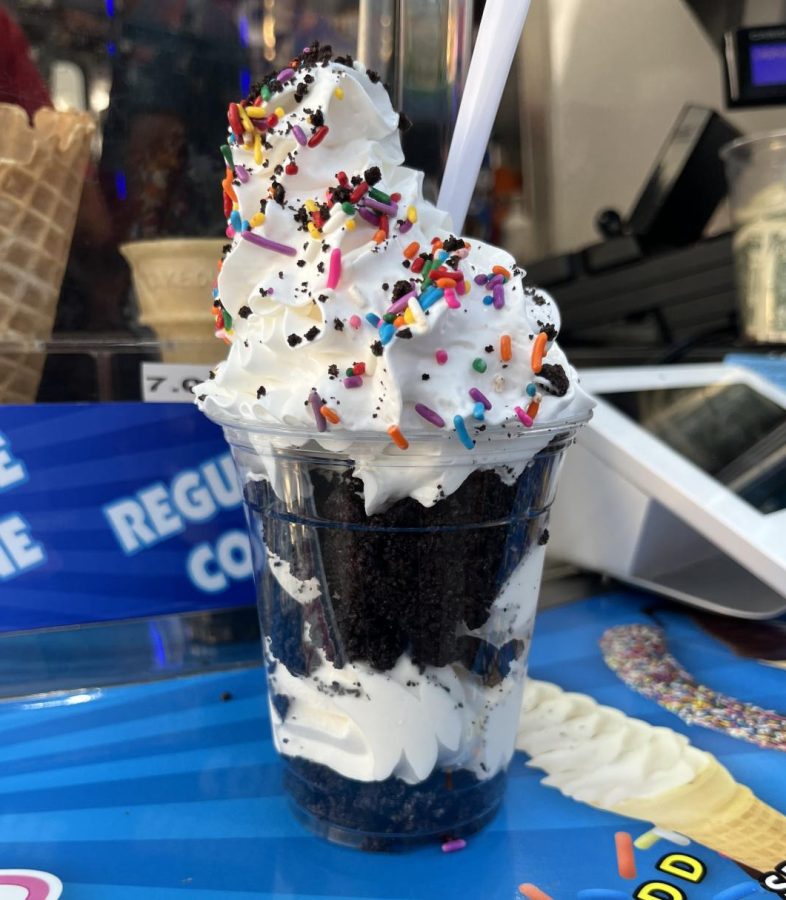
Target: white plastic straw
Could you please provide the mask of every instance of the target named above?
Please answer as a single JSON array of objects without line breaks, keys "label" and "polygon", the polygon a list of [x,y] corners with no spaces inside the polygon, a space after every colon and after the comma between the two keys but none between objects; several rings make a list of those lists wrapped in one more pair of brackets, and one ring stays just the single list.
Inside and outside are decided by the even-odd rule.
[{"label": "white plastic straw", "polygon": [[463,226],[504,89],[529,9],[531,0],[487,0],[470,65],[466,85],[458,115],[439,196],[438,207],[451,213],[455,230],[459,233]]}]

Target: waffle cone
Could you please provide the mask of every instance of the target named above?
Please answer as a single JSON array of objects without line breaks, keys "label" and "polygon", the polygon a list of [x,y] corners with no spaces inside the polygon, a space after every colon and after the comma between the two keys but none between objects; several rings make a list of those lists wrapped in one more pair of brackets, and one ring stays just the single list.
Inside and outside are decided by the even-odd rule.
[{"label": "waffle cone", "polygon": [[[12,104],[0,104],[0,340],[21,346],[50,338],[81,195],[94,125],[87,114],[41,109],[36,114],[31,128],[25,110]],[[44,358],[43,352],[3,352],[0,367],[0,402],[31,402],[35,398]]]},{"label": "waffle cone", "polygon": [[732,776],[717,760],[713,760],[691,783],[650,798],[631,800],[615,805],[611,811],[630,817],[654,823],[658,827],[677,832],[748,867],[764,872],[772,870],[786,858],[786,817],[756,797],[750,789],[736,782]]},{"label": "waffle cone", "polygon": [[164,362],[213,364],[222,354],[222,347],[214,335],[214,321],[211,313],[212,291],[225,239],[208,238],[177,238],[130,242],[119,249],[131,267],[134,288],[139,308],[139,323],[152,328],[163,345],[161,355]]},{"label": "waffle cone", "polygon": [[45,350],[28,349],[12,337],[7,348],[0,349],[0,403],[17,404],[26,404],[34,401],[37,393],[45,356]]}]

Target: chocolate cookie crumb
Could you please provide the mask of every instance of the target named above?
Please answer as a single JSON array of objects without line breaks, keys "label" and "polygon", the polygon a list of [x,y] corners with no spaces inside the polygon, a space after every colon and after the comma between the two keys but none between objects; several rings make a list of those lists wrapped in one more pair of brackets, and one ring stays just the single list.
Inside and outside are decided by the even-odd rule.
[{"label": "chocolate cookie crumb", "polygon": [[547,382],[543,387],[546,392],[555,396],[560,397],[564,396],[568,391],[570,384],[569,379],[562,366],[558,364],[544,364],[539,376]]},{"label": "chocolate cookie crumb", "polygon": [[372,187],[381,181],[381,173],[379,167],[375,166],[364,171],[364,179],[368,185]]},{"label": "chocolate cookie crumb", "polygon": [[285,720],[290,704],[290,699],[286,695],[280,694],[272,694],[270,699],[272,704],[278,713],[282,721]]},{"label": "chocolate cookie crumb", "polygon": [[463,249],[466,245],[463,239],[450,235],[443,243],[443,249],[449,253],[453,252],[460,249]]}]

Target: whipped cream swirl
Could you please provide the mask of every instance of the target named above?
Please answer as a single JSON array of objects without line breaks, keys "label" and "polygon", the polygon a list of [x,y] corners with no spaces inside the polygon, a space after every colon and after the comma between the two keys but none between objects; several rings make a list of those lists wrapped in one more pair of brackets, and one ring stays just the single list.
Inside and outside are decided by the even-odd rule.
[{"label": "whipped cream swirl", "polygon": [[687,738],[667,728],[651,726],[646,722],[628,717],[618,710],[597,704],[590,696],[565,692],[555,685],[530,679],[526,685],[516,746],[531,757],[528,765],[545,771],[547,776],[542,783],[556,788],[571,798],[609,810],[624,801],[654,797],[662,793],[691,783],[712,761],[710,755],[691,746]]},{"label": "whipped cream swirl", "polygon": [[438,499],[439,464],[424,478],[399,477],[383,468],[420,436],[438,436],[446,452],[465,453],[463,466],[441,480],[443,493],[456,488],[479,463],[470,455],[540,425],[585,418],[592,405],[555,340],[560,327],[559,312],[548,294],[524,286],[524,273],[508,254],[473,239],[464,241],[451,233],[449,217],[422,198],[422,175],[404,166],[399,133],[400,118],[378,78],[347,58],[339,62],[312,48],[245,102],[230,109],[230,143],[224,153],[233,162],[224,185],[231,243],[218,276],[215,305],[220,334],[231,344],[227,359],[217,366],[213,378],[194,389],[205,412],[216,420],[283,427],[324,442],[376,433],[385,438],[357,469],[375,506],[408,495],[429,506]]}]

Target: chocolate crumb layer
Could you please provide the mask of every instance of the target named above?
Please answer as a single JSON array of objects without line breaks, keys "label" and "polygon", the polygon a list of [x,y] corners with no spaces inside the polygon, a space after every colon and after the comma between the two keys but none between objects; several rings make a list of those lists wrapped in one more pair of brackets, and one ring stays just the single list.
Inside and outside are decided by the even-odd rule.
[{"label": "chocolate crumb layer", "polygon": [[[435,770],[429,778],[415,785],[410,785],[394,777],[378,782],[360,782],[339,775],[328,767],[295,757],[285,757],[285,785],[299,809],[307,817],[345,831],[345,842],[372,851],[394,850],[403,842],[440,843],[449,839],[472,834],[493,818],[505,793],[506,775],[502,772],[482,782],[468,770]],[[313,820],[306,825],[316,825]]]},{"label": "chocolate crumb layer", "polygon": [[[263,632],[270,638],[272,654],[294,672],[308,671],[308,649],[299,646],[308,621],[311,645],[323,647],[326,657],[339,668],[347,662],[364,662],[381,671],[390,670],[405,651],[416,665],[442,666],[458,662],[490,684],[504,676],[511,660],[523,652],[523,646],[510,645],[497,649],[476,638],[460,637],[462,630],[483,627],[502,587],[544,530],[544,515],[518,518],[528,508],[538,509],[550,455],[538,458],[511,484],[491,470],[473,472],[458,489],[429,508],[408,497],[369,517],[365,514],[361,482],[350,469],[337,470],[315,466],[308,471],[309,520],[324,525],[297,524],[266,481],[248,482],[245,494],[256,526],[264,534],[269,550],[290,566],[296,579],[326,586],[328,594],[311,603],[296,603],[269,578],[260,587]],[[286,529],[277,524],[279,514],[289,520]]]}]

